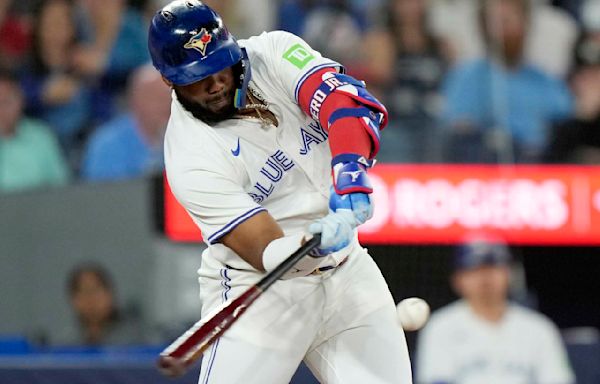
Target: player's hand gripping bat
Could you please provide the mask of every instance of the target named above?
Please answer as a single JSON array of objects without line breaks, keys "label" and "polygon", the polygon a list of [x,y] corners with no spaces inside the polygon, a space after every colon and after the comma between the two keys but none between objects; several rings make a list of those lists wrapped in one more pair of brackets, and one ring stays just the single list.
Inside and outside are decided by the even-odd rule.
[{"label": "player's hand gripping bat", "polygon": [[206,349],[222,335],[246,310],[257,298],[313,249],[320,244],[321,234],[316,234],[273,270],[266,275],[257,283],[249,288],[237,298],[226,302],[191,327],[182,335],[161,352],[158,362],[159,369],[164,375],[174,377],[182,375],[192,363],[198,359]]}]

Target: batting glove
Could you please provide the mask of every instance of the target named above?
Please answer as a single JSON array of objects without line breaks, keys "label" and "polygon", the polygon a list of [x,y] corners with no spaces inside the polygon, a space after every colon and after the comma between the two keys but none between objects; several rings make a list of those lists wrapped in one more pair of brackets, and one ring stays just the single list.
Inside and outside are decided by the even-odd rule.
[{"label": "batting glove", "polygon": [[365,157],[353,154],[343,154],[337,156],[332,160],[333,188],[331,192],[329,206],[332,211],[336,212],[341,209],[352,211],[357,222],[357,226],[367,221],[373,214],[373,207],[369,195],[373,190],[367,175],[367,169],[374,165],[374,160],[367,160]]},{"label": "batting glove", "polygon": [[356,226],[356,220],[352,211],[343,209],[336,212],[331,212],[323,218],[317,220],[309,226],[308,231],[313,234],[321,233],[321,242],[320,246],[316,248],[312,256],[325,256],[331,253],[341,250],[349,245],[354,236],[354,229]]}]

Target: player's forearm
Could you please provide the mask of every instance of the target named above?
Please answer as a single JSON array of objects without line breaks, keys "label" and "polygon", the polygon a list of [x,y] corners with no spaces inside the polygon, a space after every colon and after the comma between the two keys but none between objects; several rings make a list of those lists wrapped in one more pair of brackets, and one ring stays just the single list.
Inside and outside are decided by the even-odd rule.
[{"label": "player's forearm", "polygon": [[263,254],[266,248],[273,240],[284,237],[283,231],[277,223],[268,212],[264,211],[259,213],[238,225],[236,228],[221,238],[221,243],[234,251],[237,255],[256,269],[263,272],[265,269],[263,262]]}]

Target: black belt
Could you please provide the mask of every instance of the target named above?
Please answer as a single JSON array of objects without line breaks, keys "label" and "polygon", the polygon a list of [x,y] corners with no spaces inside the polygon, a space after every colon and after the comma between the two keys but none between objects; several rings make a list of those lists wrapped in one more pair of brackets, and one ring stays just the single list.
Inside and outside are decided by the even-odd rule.
[{"label": "black belt", "polygon": [[326,271],[342,266],[345,262],[346,263],[349,257],[347,255],[341,262],[336,265],[330,266],[326,266],[318,268],[316,268],[312,273],[311,271],[311,275],[317,275],[321,274]]}]

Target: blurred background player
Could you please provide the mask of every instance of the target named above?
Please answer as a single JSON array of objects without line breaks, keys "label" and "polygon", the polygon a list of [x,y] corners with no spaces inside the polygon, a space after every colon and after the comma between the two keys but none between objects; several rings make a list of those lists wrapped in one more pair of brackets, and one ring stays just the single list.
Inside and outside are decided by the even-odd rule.
[{"label": "blurred background player", "polygon": [[511,276],[511,255],[507,247],[496,239],[471,239],[457,248],[453,263],[454,269],[451,279],[451,286],[461,299],[434,312],[430,320],[419,336],[417,350],[417,383],[428,384],[532,383],[547,384],[573,384],[574,380],[559,331],[549,319],[538,313],[509,301],[509,287]]}]

